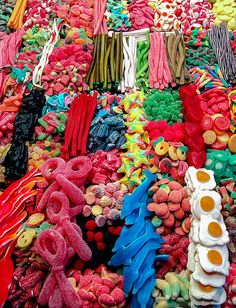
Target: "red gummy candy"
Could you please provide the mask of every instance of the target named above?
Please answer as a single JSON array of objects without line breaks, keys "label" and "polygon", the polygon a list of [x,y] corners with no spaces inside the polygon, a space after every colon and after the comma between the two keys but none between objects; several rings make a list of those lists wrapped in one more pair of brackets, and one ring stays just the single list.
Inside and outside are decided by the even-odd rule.
[{"label": "red gummy candy", "polygon": [[193,151],[189,151],[187,154],[187,156],[188,162],[190,166],[193,166],[198,169],[202,167],[205,163],[206,159],[206,153],[205,151],[197,152]]},{"label": "red gummy candy", "polygon": [[191,136],[196,136],[200,134],[201,132],[201,128],[198,123],[197,123],[186,121],[184,124],[184,128],[187,135],[193,137]]}]

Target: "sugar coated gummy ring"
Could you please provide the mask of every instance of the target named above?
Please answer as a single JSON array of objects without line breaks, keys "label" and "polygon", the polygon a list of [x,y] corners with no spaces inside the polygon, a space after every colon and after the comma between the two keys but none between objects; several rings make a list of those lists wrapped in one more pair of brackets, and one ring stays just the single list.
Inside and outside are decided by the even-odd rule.
[{"label": "sugar coated gummy ring", "polygon": [[39,253],[45,260],[47,262],[52,265],[52,262],[59,263],[60,260],[64,260],[65,254],[67,250],[66,245],[66,243],[63,237],[60,233],[55,230],[51,229],[47,229],[43,231],[45,232],[41,232],[36,242],[36,249]]},{"label": "sugar coated gummy ring", "polygon": [[157,154],[158,155],[162,156],[166,154],[167,153],[169,149],[169,145],[168,143],[164,141],[160,141],[160,143],[159,141],[155,147],[155,151]]},{"label": "sugar coated gummy ring", "polygon": [[157,170],[159,170],[157,164],[156,166],[154,158],[150,158],[149,161],[149,165],[148,169],[151,173],[155,173],[159,171]]},{"label": "sugar coated gummy ring", "polygon": [[46,161],[42,166],[42,174],[45,178],[49,180],[51,179],[55,179],[57,174],[59,174],[63,173],[63,171],[66,165],[66,163],[62,158],[58,158],[59,157],[55,158],[51,158],[47,160]]},{"label": "sugar coated gummy ring", "polygon": [[159,164],[159,168],[161,172],[165,173],[169,173],[172,167],[171,161],[167,158],[164,158],[164,160],[163,158]]},{"label": "sugar coated gummy ring", "polygon": [[168,152],[169,155],[171,159],[176,161],[177,159],[178,161],[177,148],[173,146],[170,146]]},{"label": "sugar coated gummy ring", "polygon": [[187,156],[186,154],[187,152],[187,148],[183,146],[184,147],[178,147],[177,149],[177,153],[178,159],[182,161],[186,160]]},{"label": "sugar coated gummy ring", "polygon": [[53,192],[49,199],[46,211],[47,211],[47,214],[51,222],[56,224],[57,223],[63,218],[68,216],[70,205],[69,206],[69,201],[67,197],[64,193],[55,191],[56,192]]},{"label": "sugar coated gummy ring", "polygon": [[86,178],[88,174],[92,168],[92,164],[90,159],[87,157],[75,157],[68,162],[66,166],[65,175],[69,177],[67,178],[74,179],[81,179]]}]

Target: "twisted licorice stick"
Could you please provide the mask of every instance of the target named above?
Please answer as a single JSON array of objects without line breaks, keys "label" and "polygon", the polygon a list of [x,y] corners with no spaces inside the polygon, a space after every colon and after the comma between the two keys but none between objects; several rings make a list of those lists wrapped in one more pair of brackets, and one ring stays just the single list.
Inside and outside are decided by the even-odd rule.
[{"label": "twisted licorice stick", "polygon": [[101,27],[102,22],[103,22],[105,10],[106,8],[107,0],[94,0],[96,1],[94,2],[99,1],[101,5],[100,9],[100,13],[98,21],[96,27],[94,31],[94,35],[97,35]]}]

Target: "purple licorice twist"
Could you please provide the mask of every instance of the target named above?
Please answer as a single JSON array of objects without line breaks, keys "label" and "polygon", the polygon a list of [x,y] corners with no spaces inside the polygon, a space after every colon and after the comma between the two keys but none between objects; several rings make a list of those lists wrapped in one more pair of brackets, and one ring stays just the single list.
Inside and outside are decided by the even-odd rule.
[{"label": "purple licorice twist", "polygon": [[39,302],[42,306],[49,302],[49,308],[55,307],[59,308],[63,307],[62,299],[67,308],[79,307],[83,306],[78,295],[73,288],[69,283],[67,277],[65,276],[64,269],[65,268],[64,263],[66,257],[67,247],[66,242],[62,235],[57,231],[53,229],[47,229],[42,232],[38,237],[35,243],[35,249],[40,256],[51,266],[51,272],[47,278],[44,284],[39,297]]},{"label": "purple licorice twist", "polygon": [[92,164],[90,159],[86,157],[77,157],[72,159],[66,163],[63,159],[59,158],[51,158],[44,163],[42,167],[42,175],[49,181],[54,181],[47,189],[43,195],[37,207],[37,210],[40,211],[46,206],[51,195],[54,191],[58,191],[62,190],[69,198],[71,202],[70,211],[71,216],[75,216],[82,212],[84,201],[84,197],[82,192],[83,184],[86,179],[92,168]]},{"label": "purple licorice twist", "polygon": [[71,223],[70,208],[69,200],[66,195],[62,192],[53,192],[49,199],[46,211],[50,223],[55,224],[55,228],[62,227],[64,235],[67,239],[68,244],[72,246],[78,255],[83,261],[87,261],[91,259],[92,253],[90,249],[82,237],[82,233],[80,227],[75,225],[76,224]]}]

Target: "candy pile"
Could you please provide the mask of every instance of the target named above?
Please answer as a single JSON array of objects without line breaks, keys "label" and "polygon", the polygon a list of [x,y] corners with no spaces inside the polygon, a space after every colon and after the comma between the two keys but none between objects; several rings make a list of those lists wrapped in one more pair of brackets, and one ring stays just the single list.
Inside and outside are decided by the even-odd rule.
[{"label": "candy pile", "polygon": [[117,307],[125,307],[126,301],[123,289],[123,276],[119,276],[118,274],[110,272],[105,266],[100,266],[93,271],[88,269],[82,272],[78,269],[71,269],[67,278],[69,282],[73,288],[77,293],[82,301],[82,305],[91,305],[88,307],[111,307],[115,305]]},{"label": "candy pile", "polygon": [[188,250],[188,263],[187,267],[192,273],[190,276],[190,296],[191,302],[195,305],[199,305],[204,306],[224,303],[226,299],[226,294],[224,288],[225,279],[229,272],[229,266],[227,245],[229,238],[223,218],[220,212],[221,208],[221,197],[214,189],[216,185],[214,178],[214,173],[205,169],[197,169],[190,167],[187,172],[185,177],[189,194],[191,195],[190,201],[193,217],[191,221],[191,228],[189,236],[190,240],[190,244]]},{"label": "candy pile", "polygon": [[119,156],[119,151],[117,149],[107,152],[100,150],[95,154],[91,153],[87,156],[90,158],[93,167],[90,173],[90,179],[93,184],[105,184],[110,182],[114,182],[119,181],[120,177],[117,172],[119,168],[120,168],[122,164],[121,159]]},{"label": "candy pile", "polygon": [[149,71],[148,58],[150,46],[150,40],[148,35],[147,40],[146,40],[139,42],[137,42],[137,58],[136,77],[136,86],[141,89],[147,90],[148,89],[149,81]]},{"label": "candy pile", "polygon": [[224,217],[226,226],[229,233],[230,243],[229,241],[228,245],[230,260],[231,262],[235,263],[236,259],[236,255],[235,242],[236,239],[235,234],[236,221],[235,216],[235,182],[232,180],[221,181],[219,188],[218,186],[218,191],[221,195],[222,199],[222,214]]},{"label": "candy pile", "polygon": [[45,139],[49,140],[53,139],[53,136],[56,135],[57,139],[63,136],[64,134],[65,128],[68,118],[66,113],[60,112],[58,113],[50,112],[38,119],[38,123],[41,125],[35,127],[35,137],[37,140],[41,140],[41,141]]},{"label": "candy pile", "polygon": [[189,274],[188,270],[184,270],[179,274],[178,274],[170,272],[165,275],[164,279],[156,279],[156,285],[152,293],[152,297],[154,297],[155,301],[155,303],[153,307],[159,307],[162,305],[166,305],[171,306],[176,304],[181,306],[190,305],[189,298]]},{"label": "candy pile", "polygon": [[[55,13],[56,13],[58,17],[62,18],[73,28],[81,28],[86,29],[86,34],[90,37],[92,36],[93,30],[93,1],[85,1],[81,0],[77,1],[71,0],[68,1],[62,0],[62,5],[60,4],[56,4],[55,9]],[[79,42],[81,39],[78,34],[76,38]],[[77,43],[76,40],[75,43]]]},{"label": "candy pile", "polygon": [[177,122],[182,122],[183,115],[182,112],[182,104],[180,98],[178,89],[168,88],[170,89],[165,90],[161,92],[157,90],[151,90],[143,104],[144,109],[148,120],[152,120],[156,121],[161,120],[166,120],[170,126],[171,125]]},{"label": "candy pile", "polygon": [[28,0],[27,9],[24,15],[23,21],[24,23],[24,27],[26,30],[32,28],[33,26],[37,26],[41,28],[46,28],[49,26],[52,13],[52,9],[53,9],[55,4],[53,0],[41,0],[43,1],[37,0]]},{"label": "candy pile", "polygon": [[211,4],[209,1],[205,0],[192,1],[186,0],[182,0],[184,1],[179,1],[181,4],[181,9],[183,13],[181,14],[179,18],[181,22],[181,29],[185,32],[189,29],[194,28],[201,27],[204,29],[209,29],[213,23],[213,13],[211,10]]},{"label": "candy pile", "polygon": [[[236,180],[236,172],[235,168],[236,162],[236,155],[231,153],[229,149],[221,150],[210,150],[210,148],[207,152],[207,158],[204,167],[212,171],[213,169],[216,182],[218,183],[222,180],[229,178]],[[235,144],[235,141],[232,142]]]},{"label": "candy pile", "polygon": [[93,59],[88,73],[86,79],[86,81],[91,89],[97,89],[102,91],[113,90],[111,91],[117,90],[119,84],[122,78],[123,68],[123,36],[122,32],[117,33],[117,34],[113,32],[111,40],[108,39],[108,34],[97,35],[94,39],[94,48]]},{"label": "candy pile", "polygon": [[131,24],[129,20],[129,15],[127,10],[128,2],[127,0],[122,0],[124,1],[118,0],[107,0],[106,10],[105,15],[107,19],[107,26],[109,30],[119,31],[121,30],[125,30],[129,28],[130,28]]},{"label": "candy pile", "polygon": [[135,30],[145,28],[150,28],[155,25],[154,24],[154,12],[150,6],[149,5],[149,0],[144,0],[142,1],[138,0],[134,0],[128,5],[129,19],[131,23],[130,31],[131,30]]},{"label": "candy pile", "polygon": [[74,157],[78,154],[82,154],[82,155],[86,154],[86,149],[89,132],[91,123],[95,110],[97,102],[97,93],[95,93],[91,96],[85,93],[80,96],[75,98],[72,103],[70,110],[68,114],[67,126],[66,127],[64,139],[65,139],[65,143],[63,148],[62,157],[68,160],[69,157]]},{"label": "candy pile", "polygon": [[110,108],[111,108],[110,112],[104,109],[101,109],[100,105],[97,106],[95,116],[91,124],[87,148],[88,152],[92,152],[96,153],[99,149],[107,152],[114,149],[119,149],[125,142],[125,136],[124,138],[125,130],[125,124],[122,115],[116,114],[112,109],[116,106],[112,104]]},{"label": "candy pile", "polygon": [[46,95],[50,96],[65,92],[66,90],[72,97],[77,91],[77,89],[82,90],[87,89],[83,79],[88,71],[92,58],[91,54],[92,50],[92,46],[83,47],[75,44],[70,44],[65,46],[62,48],[55,48],[49,58],[49,63],[44,69],[44,74],[42,78],[43,86],[46,91]]},{"label": "candy pile", "polygon": [[153,201],[147,205],[148,211],[155,212],[155,215],[152,219],[152,224],[156,227],[156,231],[160,234],[165,235],[169,234],[176,233],[180,235],[184,235],[189,232],[190,228],[190,218],[188,217],[190,212],[190,206],[186,190],[178,182],[174,181],[170,181],[167,179],[162,179],[156,183],[149,189],[148,193],[151,198],[152,193],[153,195],[152,197]]},{"label": "candy pile", "polygon": [[14,6],[16,1],[14,0],[9,0],[11,1],[4,2],[0,4],[0,15],[1,19],[0,24],[0,32],[9,32],[7,25],[9,18],[11,15],[13,11]]},{"label": "candy pile", "polygon": [[221,90],[222,90],[226,91],[229,87],[229,85],[224,78],[221,71],[219,66],[213,67],[206,66],[204,65],[205,66],[195,67],[189,70],[192,76],[197,87],[197,93],[200,94],[210,89],[218,88],[216,89]]},{"label": "candy pile", "polygon": [[[225,80],[230,83],[235,83],[236,81],[236,60],[233,54],[233,52],[231,48],[229,34],[228,35],[228,30],[225,24],[221,24],[220,26],[214,26],[209,30],[208,31],[208,35],[213,49],[216,55],[218,63],[220,64],[222,73],[223,73]],[[221,47],[224,42],[224,52],[222,52],[222,47]]]},{"label": "candy pile", "polygon": [[170,33],[165,39],[169,65],[173,80],[173,82],[179,85],[181,85],[186,84],[190,82],[190,77],[189,73],[186,69],[185,67],[186,63],[185,58],[185,51],[184,40],[181,34],[174,34]]},{"label": "candy pile", "polygon": [[[149,185],[156,177],[148,171],[145,171],[146,178],[142,184],[130,195],[126,195],[123,208],[122,209],[122,218],[125,218],[126,225],[130,227],[125,226],[122,230],[119,239],[117,240],[113,249],[114,255],[111,259],[110,265],[117,266],[122,265],[124,274],[124,288],[125,294],[132,293],[131,307],[150,306],[153,301],[150,297],[152,290],[155,285],[155,272],[154,265],[156,253],[156,250],[160,248],[163,241],[161,237],[155,232],[146,212],[147,190]],[[166,260],[167,255],[159,255],[156,257],[160,260]]]},{"label": "candy pile", "polygon": [[124,100],[121,101],[120,106],[126,114],[124,115],[125,123],[127,130],[127,134],[125,134],[126,141],[121,148],[126,150],[126,152],[120,154],[122,161],[122,166],[118,170],[119,173],[125,173],[125,176],[120,180],[123,184],[131,186],[135,186],[141,184],[142,172],[142,167],[149,164],[147,157],[149,152],[148,148],[149,140],[147,132],[144,131],[144,127],[147,122],[145,119],[145,114],[142,108],[144,99],[144,92],[136,92],[125,96]]},{"label": "candy pile", "polygon": [[[123,222],[120,218],[112,221],[108,219],[103,227],[97,225],[95,221],[95,216],[90,215],[89,217],[79,216],[76,220],[80,227],[83,232],[83,237],[88,244],[93,253],[90,261],[85,264],[86,268],[95,268],[103,264],[108,264],[112,256],[112,250],[120,234],[121,230],[123,226]],[[88,208],[85,204],[83,214],[84,215],[89,213]]]},{"label": "candy pile", "polygon": [[[58,142],[62,140],[61,139],[57,137],[53,137],[55,138],[51,140],[36,141],[36,143],[33,143],[29,145],[28,150],[28,170],[30,170],[35,167],[40,167],[48,158],[59,157],[62,151],[62,146],[60,142]],[[50,139],[49,136],[48,139]]]},{"label": "candy pile", "polygon": [[87,217],[91,214],[95,217],[95,222],[98,227],[103,227],[107,221],[114,221],[119,219],[121,210],[123,203],[125,193],[128,191],[128,187],[123,184],[118,183],[111,183],[95,185],[90,186],[86,189],[85,200],[86,205],[83,211],[83,215]]},{"label": "candy pile", "polygon": [[161,89],[167,88],[169,84],[170,84],[174,85],[170,70],[167,59],[167,47],[164,40],[164,36],[157,32],[155,32],[150,34],[150,51],[148,60],[149,66],[149,76],[150,88],[154,88]]},{"label": "candy pile", "polygon": [[185,121],[184,124],[184,128],[186,135],[185,137],[186,139],[185,143],[188,147],[187,160],[188,164],[197,168],[202,167],[205,162],[206,158],[205,145],[204,140],[202,136],[203,131],[202,130],[200,122],[201,122],[203,115],[202,108],[201,110],[200,100],[196,93],[196,85],[187,85],[180,88],[180,96],[182,100],[183,108],[183,112]]},{"label": "candy pile", "polygon": [[11,139],[13,134],[13,130],[14,126],[13,126],[15,118],[15,114],[13,112],[9,112],[9,113],[4,112],[0,114],[0,145],[6,146],[7,145],[11,142]]},{"label": "candy pile", "polygon": [[236,6],[235,1],[231,0],[216,0],[213,6],[212,10],[215,16],[214,24],[218,25],[222,23],[225,23],[229,29],[230,30],[235,31],[236,29],[236,25],[235,16]]},{"label": "candy pile", "polygon": [[200,31],[200,29],[195,29],[191,31],[188,31],[186,36],[185,37],[185,44],[187,48],[186,55],[186,67],[189,69],[193,67],[201,66],[206,65],[215,66],[218,64],[217,61],[215,54],[210,45],[209,40],[209,39],[206,34],[206,31]]},{"label": "candy pile", "polygon": [[150,6],[155,10],[154,23],[155,29],[159,30],[168,31],[179,30],[181,27],[181,23],[179,19],[178,19],[181,15],[183,11],[182,10],[178,5],[178,1],[174,0],[168,1],[164,1],[152,0],[154,1],[149,1],[149,6]]}]

